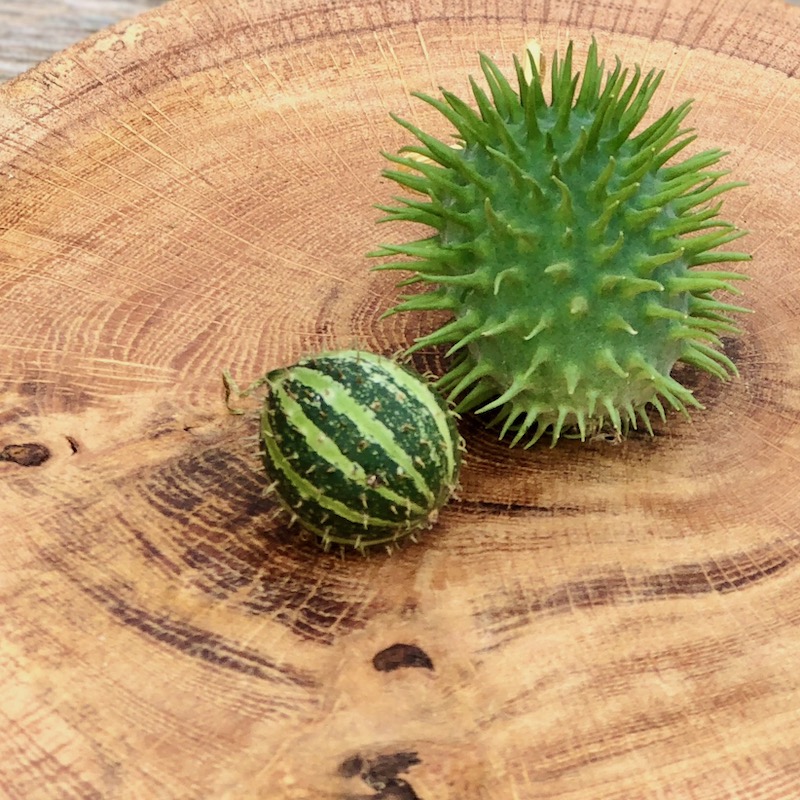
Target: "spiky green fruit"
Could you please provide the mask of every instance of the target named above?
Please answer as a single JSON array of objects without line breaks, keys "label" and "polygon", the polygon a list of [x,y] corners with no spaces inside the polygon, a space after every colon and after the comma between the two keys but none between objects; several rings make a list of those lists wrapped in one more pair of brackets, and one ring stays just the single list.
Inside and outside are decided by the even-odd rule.
[{"label": "spiky green fruit", "polygon": [[323,545],[340,544],[362,549],[379,544],[389,545],[432,524],[457,484],[461,443],[451,411],[425,380],[390,359],[367,352],[351,350],[325,353],[300,360],[297,364],[269,372],[265,379],[269,391],[263,405],[260,430],[261,452],[274,495],[302,526],[322,538]]},{"label": "spiky green fruit", "polygon": [[414,221],[434,228],[433,236],[398,245],[385,244],[371,256],[411,257],[390,261],[377,268],[415,271],[402,285],[421,282],[433,290],[405,297],[392,311],[448,311],[454,318],[411,348],[448,344],[452,365],[438,383],[462,411],[494,412],[492,422],[501,425],[500,435],[531,444],[550,428],[553,443],[568,429],[583,437],[609,423],[619,433],[640,422],[651,431],[645,407],[650,403],[664,418],[663,400],[679,412],[701,404],[670,373],[679,360],[724,379],[737,370],[721,349],[720,334],[738,331],[728,314],[746,310],[714,298],[716,290],[735,291],[731,283],[745,276],[732,271],[699,269],[714,263],[747,260],[748,254],[715,250],[745,233],[718,218],[720,195],[741,183],[719,181],[727,173],[711,169],[725,154],[714,148],[675,164],[672,160],[697,137],[680,128],[692,101],[671,109],[636,134],[663,73],[652,71],[643,77],[638,65],[631,76],[619,61],[608,74],[592,42],[582,78],[572,69],[572,43],[562,61],[554,56],[549,102],[533,57],[528,70],[516,59],[516,90],[488,57],[480,56],[489,94],[471,79],[477,110],[446,90],[439,99],[423,94],[416,95],[446,116],[457,132],[458,145],[447,145],[405,120],[394,118],[420,141],[387,158],[399,167],[383,174],[426,198],[398,198],[399,206],[382,207],[390,221]]}]

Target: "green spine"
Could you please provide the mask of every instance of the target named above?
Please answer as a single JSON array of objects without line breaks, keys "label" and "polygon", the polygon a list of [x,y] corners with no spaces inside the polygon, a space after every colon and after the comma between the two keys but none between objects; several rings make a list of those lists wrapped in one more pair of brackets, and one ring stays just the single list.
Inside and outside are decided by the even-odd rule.
[{"label": "green spine", "polygon": [[269,390],[261,415],[261,452],[274,494],[305,528],[321,537],[324,544],[351,545],[359,549],[378,544],[390,544],[434,522],[439,510],[453,492],[458,478],[461,442],[451,412],[423,379],[389,359],[362,351],[339,351],[304,359],[292,366],[272,371],[265,377]]}]

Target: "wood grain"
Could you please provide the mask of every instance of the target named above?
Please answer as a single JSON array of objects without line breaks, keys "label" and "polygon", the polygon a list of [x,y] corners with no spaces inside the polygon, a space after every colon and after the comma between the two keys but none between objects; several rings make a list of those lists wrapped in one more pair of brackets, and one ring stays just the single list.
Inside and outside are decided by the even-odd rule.
[{"label": "wood grain", "polygon": [[[1,87],[0,97],[0,513],[0,660],[0,788],[7,798],[192,798],[570,800],[776,800],[800,796],[800,507],[797,476],[800,457],[800,278],[794,264],[800,167],[800,12],[778,4],[737,0],[711,9],[688,0],[580,4],[353,2],[175,0],[130,23],[104,31]],[[374,203],[389,200],[380,153],[405,143],[390,109],[434,127],[439,123],[409,92],[444,86],[463,93],[480,48],[506,66],[532,35],[549,51],[573,37],[583,53],[593,32],[603,52],[668,71],[653,113],[694,95],[698,146],[722,146],[736,178],[750,182],[726,201],[726,217],[751,230],[746,332],[728,347],[743,376],[727,386],[684,371],[707,410],[615,445],[602,441],[509,451],[467,417],[462,430],[471,451],[460,502],[447,507],[431,535],[390,558],[327,555],[274,517],[253,452],[254,420],[226,414],[219,375],[230,366],[243,381],[310,350],[361,344],[381,353],[399,351],[427,324],[415,315],[378,321],[396,295],[392,275],[370,272],[365,253],[392,233],[377,228]],[[439,369],[437,352],[419,356],[419,368]]]}]

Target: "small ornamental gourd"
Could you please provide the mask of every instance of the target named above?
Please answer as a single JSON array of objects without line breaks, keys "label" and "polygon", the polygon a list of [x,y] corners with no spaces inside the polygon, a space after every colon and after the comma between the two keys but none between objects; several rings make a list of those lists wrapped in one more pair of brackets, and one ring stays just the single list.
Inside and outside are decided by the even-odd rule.
[{"label": "small ornamental gourd", "polygon": [[440,99],[417,93],[454,126],[458,142],[449,146],[404,119],[394,118],[420,141],[386,157],[399,167],[383,174],[418,195],[383,209],[389,221],[413,221],[435,229],[431,236],[402,244],[384,244],[373,256],[404,257],[378,266],[414,272],[402,285],[420,283],[432,289],[405,297],[390,312],[449,312],[453,318],[410,348],[449,344],[450,369],[437,382],[460,411],[492,412],[491,420],[512,443],[534,443],[549,429],[553,444],[565,433],[583,438],[609,424],[619,434],[640,422],[652,433],[645,406],[652,405],[664,419],[663,401],[678,411],[701,406],[691,391],[669,374],[679,361],[724,379],[737,371],[723,351],[721,335],[738,332],[728,314],[747,310],[714,298],[716,290],[735,291],[732,283],[745,277],[737,272],[705,269],[709,264],[748,260],[748,254],[717,250],[745,233],[717,218],[720,195],[740,184],[718,181],[726,172],[710,169],[725,155],[717,149],[702,151],[677,164],[671,160],[697,138],[681,128],[691,101],[671,109],[636,134],[663,73],[624,70],[619,61],[606,77],[592,42],[582,78],[572,70],[572,43],[563,59],[553,59],[549,102],[535,59],[516,63],[516,90],[488,57],[480,58],[489,93],[470,80],[477,110],[447,90]]},{"label": "small ornamental gourd", "polygon": [[388,358],[362,351],[346,350],[303,358],[294,365],[270,371],[263,380],[268,389],[260,417],[260,453],[275,497],[305,529],[319,536],[326,549],[332,544],[349,545],[361,550],[377,545],[390,546],[421,529],[430,527],[457,485],[462,445],[452,413],[424,379]]}]

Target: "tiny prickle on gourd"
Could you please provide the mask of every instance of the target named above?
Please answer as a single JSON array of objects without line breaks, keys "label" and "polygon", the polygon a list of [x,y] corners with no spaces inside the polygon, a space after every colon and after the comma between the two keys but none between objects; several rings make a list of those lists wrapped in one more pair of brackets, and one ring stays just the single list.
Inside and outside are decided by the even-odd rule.
[{"label": "tiny prickle on gourd", "polygon": [[451,411],[423,378],[390,359],[363,351],[350,350],[322,353],[268,373],[262,381],[269,386],[260,417],[260,453],[271,483],[269,491],[302,527],[318,536],[326,549],[333,544],[349,545],[362,551],[377,544],[390,548],[402,539],[432,525],[457,485],[462,445]]},{"label": "tiny prickle on gourd", "polygon": [[403,244],[385,244],[369,255],[396,257],[376,269],[412,270],[414,275],[399,285],[422,283],[431,289],[404,297],[390,312],[449,312],[453,318],[437,330],[417,340],[412,349],[449,344],[450,369],[436,382],[461,411],[485,412],[511,444],[533,444],[549,429],[553,445],[563,435],[585,437],[610,425],[619,435],[640,424],[653,433],[646,407],[651,404],[664,419],[664,403],[685,414],[688,406],[702,407],[692,393],[669,373],[681,361],[723,379],[737,373],[734,363],[723,353],[721,335],[739,332],[729,314],[748,310],[714,297],[716,290],[731,292],[742,274],[706,266],[750,259],[745,253],[715,250],[745,233],[719,217],[720,196],[740,183],[719,181],[727,172],[712,169],[725,154],[712,148],[676,163],[672,160],[697,138],[681,128],[692,101],[681,103],[636,133],[664,73],[623,70],[620,61],[607,73],[592,41],[582,78],[573,72],[573,45],[552,63],[549,102],[533,56],[524,64],[515,58],[516,90],[488,56],[479,59],[489,92],[470,79],[477,110],[447,90],[440,99],[417,93],[455,127],[456,142],[448,145],[409,122],[393,117],[419,141],[385,157],[398,166],[383,174],[418,195],[384,207],[385,220],[420,222],[434,229],[433,235]]}]

